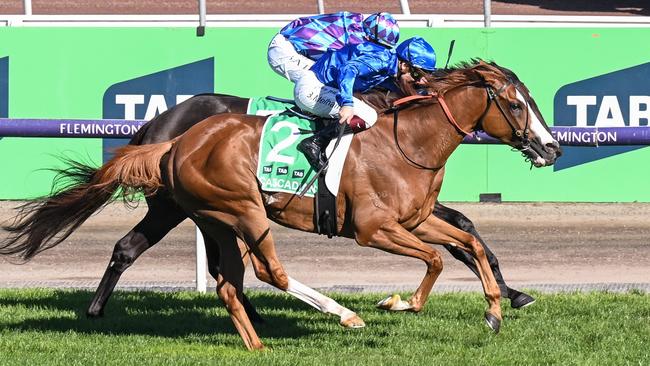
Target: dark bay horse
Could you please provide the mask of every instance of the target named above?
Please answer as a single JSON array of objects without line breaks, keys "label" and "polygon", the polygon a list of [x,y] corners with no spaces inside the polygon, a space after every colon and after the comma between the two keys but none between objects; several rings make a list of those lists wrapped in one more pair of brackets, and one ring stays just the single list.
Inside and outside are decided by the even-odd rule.
[{"label": "dark bay horse", "polygon": [[[485,317],[488,324],[497,332],[501,323],[500,292],[482,246],[474,236],[449,224],[432,214],[442,182],[445,163],[467,132],[481,130],[522,152],[536,166],[551,165],[560,154],[559,144],[552,137],[540,116],[532,112],[533,101],[528,91],[497,67],[480,62],[431,74],[428,90],[440,98],[420,99],[403,108],[399,113],[383,115],[373,128],[358,135],[353,141],[346,163],[338,196],[339,235],[354,239],[359,245],[374,247],[392,253],[420,259],[426,263],[427,271],[420,285],[408,303],[409,310],[421,311],[443,266],[439,252],[427,244],[456,246],[470,254],[475,261],[489,307]],[[313,201],[297,199],[293,194],[262,192],[255,176],[260,135],[264,118],[229,113],[211,117],[197,124],[180,137],[164,143],[120,148],[112,160],[98,169],[78,165],[70,175],[77,180],[31,212],[28,206],[21,220],[11,228],[15,233],[3,249],[29,257],[54,243],[48,242],[59,231],[52,231],[51,226],[62,221],[67,225],[57,226],[66,236],[82,223],[85,216],[99,208],[96,199],[119,190],[125,197],[138,190],[152,196],[161,186],[201,229],[207,237],[206,249],[213,262],[219,251],[217,290],[246,346],[251,349],[263,347],[243,307],[243,265],[237,239],[243,240],[250,251],[254,270],[259,279],[304,300],[323,311],[340,315],[343,326],[363,326],[363,321],[354,313],[288,276],[277,257],[267,217],[287,227],[313,232]]]}]

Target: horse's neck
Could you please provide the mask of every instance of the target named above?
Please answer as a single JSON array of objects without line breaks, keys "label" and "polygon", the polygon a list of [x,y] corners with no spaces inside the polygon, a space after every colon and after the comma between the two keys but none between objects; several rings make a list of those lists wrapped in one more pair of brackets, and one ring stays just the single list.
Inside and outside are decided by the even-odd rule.
[{"label": "horse's neck", "polygon": [[[398,116],[398,138],[400,147],[405,156],[400,157],[406,164],[414,165],[409,159],[423,167],[438,169],[444,166],[449,157],[462,141],[462,137],[446,119],[444,114],[436,112],[433,108],[439,108],[431,106],[427,108],[417,108],[401,112]],[[394,116],[391,116],[391,128],[394,128]]]},{"label": "horse's neck", "polygon": [[404,117],[405,122],[400,128],[409,132],[406,134],[412,137],[411,146],[417,148],[422,151],[420,159],[426,163],[419,163],[429,167],[443,167],[447,160],[463,140],[464,135],[453,124],[457,123],[463,131],[473,131],[484,110],[484,97],[480,89],[472,87],[465,87],[452,90],[445,95],[444,99],[450,111],[450,115],[446,114],[439,102],[407,110]]},{"label": "horse's neck", "polygon": [[[369,197],[375,208],[387,207],[400,216],[398,221],[405,225],[413,227],[427,218],[431,213],[442,184],[444,166],[453,152],[460,144],[463,137],[450,122],[438,104],[430,104],[404,110],[399,113],[397,137],[402,151],[397,146],[394,135],[394,115],[384,115],[370,131],[360,134],[355,149],[359,155],[354,159],[355,163],[349,165],[356,175],[367,174],[367,178],[357,178],[357,181],[369,182],[365,188],[350,187],[355,197]],[[486,104],[480,102],[482,97],[475,89],[450,93],[446,100],[453,117],[464,130],[473,130]],[[416,166],[409,159],[421,166]],[[424,167],[441,169],[425,169]]]}]

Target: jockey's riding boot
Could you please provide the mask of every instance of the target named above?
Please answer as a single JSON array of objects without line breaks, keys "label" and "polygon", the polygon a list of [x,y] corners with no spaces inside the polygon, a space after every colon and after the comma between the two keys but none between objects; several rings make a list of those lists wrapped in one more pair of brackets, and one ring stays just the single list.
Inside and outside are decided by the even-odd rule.
[{"label": "jockey's riding boot", "polygon": [[312,167],[317,171],[327,163],[321,153],[322,149],[337,135],[339,123],[334,119],[330,123],[309,137],[300,142],[297,146],[297,150],[303,153]]}]

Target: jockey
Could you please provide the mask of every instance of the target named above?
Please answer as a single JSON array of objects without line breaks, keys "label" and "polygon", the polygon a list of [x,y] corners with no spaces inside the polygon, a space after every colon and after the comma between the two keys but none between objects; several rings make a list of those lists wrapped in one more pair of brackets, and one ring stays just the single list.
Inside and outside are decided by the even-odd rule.
[{"label": "jockey", "polygon": [[[377,112],[363,101],[353,97],[353,92],[365,92],[387,81],[403,78],[412,82],[420,82],[424,76],[423,71],[431,72],[435,70],[436,57],[433,47],[420,37],[414,37],[403,42],[394,50],[369,42],[348,45],[336,51],[329,51],[324,55],[305,73],[296,82],[294,93],[296,104],[302,109],[324,118],[338,118],[340,124],[348,123],[351,132],[360,132],[374,125],[377,119]],[[320,151],[337,133],[336,123],[332,123],[302,142],[298,145],[298,150],[304,153],[310,163],[318,170],[323,163],[320,159]]]},{"label": "jockey", "polygon": [[331,14],[323,14],[299,18],[286,25],[272,40],[269,46],[267,55],[268,63],[275,72],[293,82],[297,81],[314,63],[318,59],[329,50],[339,49],[349,44],[359,44],[369,40],[391,48],[396,46],[399,36],[399,28],[396,21],[391,14],[384,12],[371,14],[364,21],[362,13],[339,12]]}]

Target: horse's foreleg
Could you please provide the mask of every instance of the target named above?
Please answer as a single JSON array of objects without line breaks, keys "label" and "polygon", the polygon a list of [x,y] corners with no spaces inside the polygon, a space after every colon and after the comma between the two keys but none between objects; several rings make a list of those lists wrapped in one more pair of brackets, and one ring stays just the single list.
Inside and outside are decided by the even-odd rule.
[{"label": "horse's foreleg", "polygon": [[[507,297],[508,294],[507,287],[500,272],[497,259],[480,237],[473,223],[465,216],[461,213],[436,202],[433,213],[437,217],[459,229],[472,234],[479,242],[483,247],[493,272],[495,279],[499,286],[502,297]],[[454,258],[464,263],[475,275],[479,276],[479,272],[472,256],[467,252],[455,246],[448,244],[444,246]]]},{"label": "horse's foreleg", "polygon": [[358,233],[356,238],[358,243],[363,246],[368,246],[386,251],[395,254],[416,258],[424,261],[427,266],[427,271],[420,285],[407,304],[400,301],[398,297],[394,296],[381,301],[378,305],[381,308],[388,310],[408,310],[418,312],[424,307],[433,286],[443,267],[442,257],[437,250],[428,246],[419,239],[396,222],[388,222],[379,226],[377,230],[367,235],[363,233]]},{"label": "horse's foreleg", "polygon": [[[467,232],[473,235],[483,247],[487,258],[501,292],[501,296],[510,299],[512,308],[520,308],[532,304],[536,299],[527,294],[508,287],[501,273],[499,263],[497,257],[493,253],[479,234],[472,221],[463,214],[455,210],[436,202],[433,213],[437,217],[459,229]],[[480,276],[473,257],[467,252],[455,246],[448,244],[444,246],[454,258],[464,263],[475,275]]]},{"label": "horse's foreleg", "polygon": [[143,219],[126,235],[116,243],[111,259],[87,311],[89,317],[103,316],[104,308],[123,272],[130,267],[139,256],[162,239],[169,231],[185,219],[186,215],[179,209],[162,203],[160,198],[155,197],[149,201],[149,210]]},{"label": "horse's foreleg", "polygon": [[458,229],[431,214],[428,218],[412,231],[419,238],[426,243],[457,246],[471,254],[475,261],[487,301],[490,307],[486,316],[486,320],[489,326],[496,332],[498,332],[501,320],[500,297],[500,291],[486,257],[484,249],[474,236],[464,231]]}]

